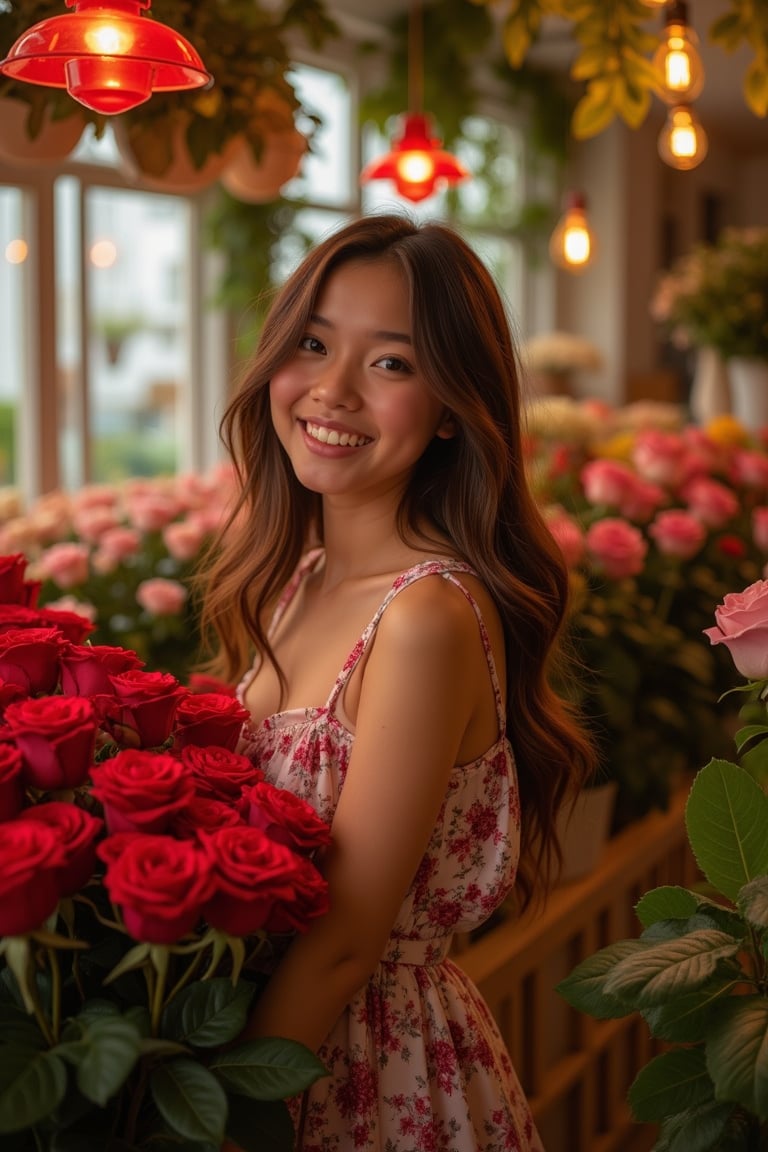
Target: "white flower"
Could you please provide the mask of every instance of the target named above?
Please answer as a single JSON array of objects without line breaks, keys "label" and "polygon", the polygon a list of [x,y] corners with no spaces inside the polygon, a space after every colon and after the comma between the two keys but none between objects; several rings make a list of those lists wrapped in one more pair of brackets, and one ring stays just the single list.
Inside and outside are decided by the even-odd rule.
[{"label": "white flower", "polygon": [[598,348],[585,338],[574,334],[562,331],[538,334],[525,342],[521,350],[523,362],[528,369],[541,372],[568,372],[581,369],[590,370],[599,370],[603,365],[603,358]]}]

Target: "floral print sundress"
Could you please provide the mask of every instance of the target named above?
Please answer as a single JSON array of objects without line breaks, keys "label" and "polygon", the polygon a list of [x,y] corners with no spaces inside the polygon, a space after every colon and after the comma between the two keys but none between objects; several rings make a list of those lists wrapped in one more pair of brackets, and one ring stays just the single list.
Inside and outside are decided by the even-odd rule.
[{"label": "floral print sundress", "polygon": [[[447,956],[453,932],[473,930],[491,914],[511,888],[519,855],[520,807],[513,753],[506,735],[501,693],[487,632],[477,603],[455,574],[473,570],[462,562],[443,559],[422,562],[399,576],[346,661],[325,706],[284,711],[244,728],[241,749],[258,763],[271,781],[308,800],[324,819],[331,822],[345,777],[355,736],[336,717],[336,707],[350,675],[371,642],[382,615],[396,595],[415,581],[438,573],[461,589],[477,616],[497,704],[500,736],[479,760],[454,767],[429,845],[394,925],[385,953],[368,983],[352,999],[317,1054],[331,1073],[311,1087],[294,1110],[300,1152],[544,1152],[532,1116],[495,1022],[474,984]],[[284,593],[272,622],[273,630],[306,574],[317,562],[319,551],[307,554]],[[241,702],[254,670],[238,686]]]}]

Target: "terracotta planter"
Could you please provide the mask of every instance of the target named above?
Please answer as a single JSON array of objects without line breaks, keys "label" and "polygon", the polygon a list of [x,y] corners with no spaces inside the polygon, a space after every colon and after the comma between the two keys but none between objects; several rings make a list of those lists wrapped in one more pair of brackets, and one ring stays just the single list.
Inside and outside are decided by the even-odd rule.
[{"label": "terracotta planter", "polygon": [[75,148],[85,127],[85,120],[78,110],[64,119],[52,120],[50,108],[46,110],[41,131],[34,139],[28,135],[26,126],[31,106],[24,101],[8,96],[0,99],[0,159],[9,163],[54,163],[67,157]]},{"label": "terracotta planter", "polygon": [[243,145],[221,175],[221,183],[232,196],[247,203],[263,203],[277,198],[283,185],[296,176],[307,148],[306,138],[294,128],[286,130],[270,132],[265,135],[263,153],[257,162],[249,145]]},{"label": "terracotta planter", "polygon": [[181,195],[201,192],[215,183],[242,146],[242,141],[236,138],[229,141],[219,153],[211,153],[201,168],[196,168],[187,148],[185,138],[187,122],[181,115],[174,126],[171,141],[171,163],[162,171],[157,171],[151,147],[151,126],[142,129],[150,146],[145,150],[137,146],[124,122],[117,116],[114,126],[114,133],[124,172],[147,189]]},{"label": "terracotta planter", "polygon": [[559,883],[566,883],[580,878],[592,872],[599,862],[603,848],[609,837],[618,788],[616,781],[609,782],[582,790],[571,805],[566,805],[557,815],[557,829],[563,855],[563,864],[559,879]]}]

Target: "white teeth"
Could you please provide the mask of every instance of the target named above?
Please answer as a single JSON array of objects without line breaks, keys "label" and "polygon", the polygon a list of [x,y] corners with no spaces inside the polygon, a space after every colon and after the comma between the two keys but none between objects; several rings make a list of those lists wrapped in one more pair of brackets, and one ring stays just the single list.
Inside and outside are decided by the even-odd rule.
[{"label": "white teeth", "polygon": [[308,435],[322,443],[326,443],[332,446],[341,446],[358,447],[370,442],[370,438],[353,433],[339,432],[334,429],[329,429],[324,426],[306,422],[305,427]]}]

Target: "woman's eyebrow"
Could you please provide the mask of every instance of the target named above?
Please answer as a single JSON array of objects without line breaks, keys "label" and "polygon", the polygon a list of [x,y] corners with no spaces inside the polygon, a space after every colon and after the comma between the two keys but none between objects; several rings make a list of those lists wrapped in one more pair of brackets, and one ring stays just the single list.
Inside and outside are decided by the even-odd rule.
[{"label": "woman's eyebrow", "polygon": [[[390,330],[380,329],[375,330],[371,330],[370,335],[378,339],[388,340],[392,340],[407,344],[412,346],[412,340],[409,334]],[[318,313],[312,313],[310,316],[310,321],[318,325],[329,329],[334,327],[332,322]]]}]

